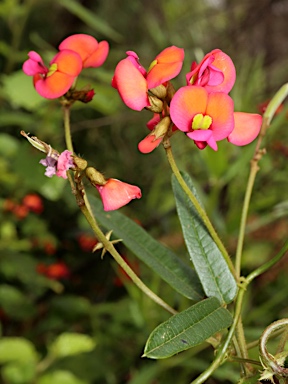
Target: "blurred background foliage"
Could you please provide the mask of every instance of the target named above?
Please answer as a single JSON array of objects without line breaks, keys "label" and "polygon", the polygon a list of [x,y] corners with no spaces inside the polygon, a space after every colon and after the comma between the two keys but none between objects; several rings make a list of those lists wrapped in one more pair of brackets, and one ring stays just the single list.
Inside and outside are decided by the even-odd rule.
[{"label": "blurred background foliage", "polygon": [[[0,308],[1,330],[0,350],[1,384],[106,384],[188,383],[208,366],[214,352],[203,345],[163,361],[141,359],[144,344],[153,328],[168,318],[167,314],[139,292],[106,254],[103,259],[91,251],[96,242],[79,212],[68,185],[64,180],[46,178],[39,160],[43,157],[20,136],[21,129],[32,133],[61,151],[65,149],[62,112],[57,101],[43,100],[34,90],[31,79],[23,74],[21,68],[30,50],[38,51],[48,64],[60,43],[66,37],[75,33],[87,33],[100,40],[108,40],[111,48],[107,61],[101,68],[85,70],[81,75],[80,85],[90,84],[97,92],[91,104],[74,104],[72,111],[72,134],[76,151],[107,176],[121,179],[141,187],[144,197],[121,209],[166,245],[176,250],[181,258],[187,259],[170,184],[170,171],[162,147],[148,155],[139,154],[137,144],[147,133],[146,123],[150,118],[149,112],[136,113],[123,105],[117,93],[110,85],[115,66],[128,49],[136,51],[146,68],[157,54],[170,44],[185,48],[185,60],[182,72],[173,82],[176,88],[185,84],[185,76],[194,60],[200,61],[204,54],[215,48],[220,48],[234,60],[238,76],[232,94],[236,110],[262,112],[266,102],[287,80],[288,48],[288,0],[235,1],[229,0],[92,1],[84,0],[2,0],[0,4],[0,258]],[[179,167],[191,173],[210,215],[231,254],[235,251],[241,207],[254,144],[242,148],[234,147],[227,142],[220,143],[218,152],[197,150],[192,141],[179,134],[172,139],[173,150]],[[288,149],[287,108],[284,104],[276,117],[266,139],[267,154],[261,161],[252,201],[244,255],[244,271],[249,271],[275,254],[287,237],[288,225],[287,167]],[[287,258],[259,278],[248,293],[243,315],[249,341],[258,338],[264,327],[274,320],[288,316],[286,275],[288,268]],[[152,289],[180,310],[190,304],[186,300],[172,293],[170,289],[141,264],[120,244],[118,248],[137,272]],[[236,383],[238,376],[238,366],[225,364],[208,383]],[[90,193],[97,193],[87,186]]]}]

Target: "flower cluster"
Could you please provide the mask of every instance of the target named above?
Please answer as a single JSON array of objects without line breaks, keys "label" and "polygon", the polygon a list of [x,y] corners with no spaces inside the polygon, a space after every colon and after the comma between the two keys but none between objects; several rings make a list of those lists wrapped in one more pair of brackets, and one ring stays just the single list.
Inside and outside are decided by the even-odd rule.
[{"label": "flower cluster", "polygon": [[128,51],[127,57],[118,63],[111,85],[117,90],[124,103],[132,109],[139,111],[145,108],[154,112],[154,117],[146,124],[151,132],[146,138],[139,143],[138,148],[143,153],[149,153],[159,145],[167,133],[171,136],[174,131],[182,131],[193,141],[199,149],[204,149],[208,144],[214,151],[218,149],[217,142],[226,138],[230,142],[239,146],[248,144],[256,138],[261,128],[262,118],[259,114],[255,114],[240,112],[234,112],[234,104],[232,98],[228,95],[235,83],[236,73],[234,65],[230,57],[219,49],[214,50],[207,54],[199,64],[192,62],[191,70],[186,76],[186,85],[175,91],[169,80],[177,76],[181,70],[184,57],[183,49],[172,46],[161,52],[152,63],[147,72],[139,62],[138,56],[134,52]]},{"label": "flower cluster", "polygon": [[[192,139],[199,149],[204,149],[207,145],[217,152],[217,142],[224,139],[238,146],[249,144],[258,136],[263,118],[258,114],[235,112],[232,98],[228,95],[235,83],[236,73],[234,65],[230,57],[218,48],[207,54],[199,64],[193,61],[190,72],[186,76],[186,85],[175,91],[170,81],[180,73],[184,59],[184,50],[175,46],[170,46],[157,55],[147,70],[140,64],[138,55],[132,51],[127,51],[127,57],[120,61],[116,67],[112,81],[112,85],[118,92],[124,103],[133,110],[140,111],[145,108],[154,114],[147,124],[150,133],[137,146],[142,153],[149,153],[161,143],[165,136],[169,137],[180,131],[184,132],[188,138]],[[39,54],[33,51],[29,52],[29,58],[23,65],[24,73],[33,77],[34,87],[41,96],[51,99],[65,95],[66,102],[73,100],[88,102],[94,97],[94,89],[76,90],[74,86],[77,77],[85,67],[98,67],[105,62],[109,49],[107,41],[98,42],[94,37],[83,34],[76,34],[65,39],[59,46],[59,51],[51,61],[48,69]],[[47,154],[46,158],[39,162],[46,167],[45,175],[50,177],[54,175],[66,179],[68,170],[72,168],[77,173],[84,174],[100,194],[105,211],[115,210],[127,204],[133,199],[141,197],[141,190],[137,187],[112,178],[107,179],[95,169],[87,166],[87,162],[77,157],[67,150],[60,154],[45,143],[35,137],[22,133],[33,146]]]},{"label": "flower cluster", "polygon": [[[46,67],[40,55],[34,51],[30,51],[28,54],[29,59],[23,63],[23,70],[26,75],[33,76],[33,82],[36,90],[43,98],[54,99],[60,97],[67,93],[70,88],[74,85],[76,79],[84,67],[85,68],[92,67],[96,68],[102,65],[106,59],[109,51],[109,46],[107,41],[98,42],[94,37],[84,34],[77,34],[67,37],[59,46],[59,51],[50,62],[49,68]],[[88,90],[79,96],[79,100],[86,102],[91,100],[94,94],[92,90]],[[87,98],[84,97],[89,91]]]}]

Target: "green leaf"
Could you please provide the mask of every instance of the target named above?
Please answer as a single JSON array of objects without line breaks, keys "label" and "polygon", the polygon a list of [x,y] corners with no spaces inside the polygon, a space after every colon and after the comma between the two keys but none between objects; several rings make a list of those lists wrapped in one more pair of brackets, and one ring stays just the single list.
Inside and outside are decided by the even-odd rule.
[{"label": "green leaf", "polygon": [[89,352],[95,348],[96,344],[94,340],[90,337],[88,335],[76,333],[63,333],[54,341],[50,347],[49,354],[56,358],[60,358],[86,352]]},{"label": "green leaf", "polygon": [[[32,78],[24,74],[22,70],[20,70],[15,72],[10,75],[3,75],[2,79],[3,83],[3,91],[7,100],[9,100],[12,105],[16,107],[22,107],[28,110],[32,111],[38,108],[43,104],[45,100],[34,90]],[[25,120],[22,121],[25,123]]]},{"label": "green leaf", "polygon": [[[1,133],[0,136],[0,154],[4,156],[4,157],[8,157],[10,158],[15,156],[17,152],[17,150],[19,146],[19,141],[15,138],[10,135],[5,133]],[[0,119],[1,121],[1,116]]]},{"label": "green leaf", "polygon": [[62,318],[62,319],[77,320],[82,317],[86,316],[90,313],[92,306],[88,299],[84,298],[84,297],[65,294],[67,295],[55,296],[51,301],[50,308],[51,312],[56,314]]},{"label": "green leaf", "polygon": [[35,382],[36,367],[36,363],[26,362],[22,362],[18,363],[10,363],[3,366],[1,370],[1,373],[5,383],[14,384],[27,384]]},{"label": "green leaf", "polygon": [[97,220],[106,228],[113,231],[114,235],[122,239],[124,243],[133,253],[179,293],[193,300],[198,301],[204,296],[200,282],[194,270],[190,268],[175,254],[170,250],[150,236],[143,228],[124,215],[117,211],[107,213],[103,211],[102,203],[96,197],[91,197],[91,204],[96,214]]},{"label": "green leaf", "polygon": [[30,341],[23,338],[17,337],[3,337],[0,341],[0,364],[11,362],[36,362],[38,359],[37,353],[34,346]]},{"label": "green leaf", "polygon": [[157,359],[166,358],[195,346],[203,342],[216,333],[230,326],[233,320],[229,311],[222,307],[216,298],[208,298],[190,307],[184,311],[171,317],[169,320],[161,324],[152,332],[147,341],[144,352],[144,356]]},{"label": "green leaf", "polygon": [[4,284],[0,286],[0,307],[4,310],[5,314],[12,318],[19,320],[25,320],[32,317],[35,313],[35,309],[32,303],[24,294],[14,287],[9,285]]},{"label": "green leaf", "polygon": [[[172,180],[172,184],[176,201],[176,205],[178,214],[182,228],[185,241],[191,260],[199,277],[205,292],[208,297],[216,297],[222,302],[228,303],[233,300],[237,292],[237,285],[235,279],[218,247],[209,234],[207,229],[191,201],[185,193],[173,174]],[[183,177],[188,186],[199,201],[200,202],[191,179],[188,174],[183,174]]]},{"label": "green leaf", "polygon": [[37,382],[37,384],[84,384],[88,384],[88,382],[81,380],[78,378],[72,373],[68,371],[61,370],[57,370],[57,371],[52,372],[41,376]]}]

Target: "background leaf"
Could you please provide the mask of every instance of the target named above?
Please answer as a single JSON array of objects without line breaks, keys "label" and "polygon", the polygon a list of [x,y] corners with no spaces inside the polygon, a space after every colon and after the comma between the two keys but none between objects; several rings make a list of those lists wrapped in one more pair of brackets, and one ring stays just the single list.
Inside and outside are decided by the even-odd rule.
[{"label": "background leaf", "polygon": [[33,343],[26,339],[19,337],[3,337],[0,341],[0,362],[1,364],[9,362],[36,362],[38,359],[37,353]]},{"label": "background leaf", "polygon": [[170,250],[151,237],[142,227],[119,212],[117,211],[107,213],[103,211],[102,202],[94,197],[91,197],[91,204],[96,214],[97,220],[106,228],[113,231],[114,235],[122,239],[125,245],[141,260],[176,290],[183,295],[193,300],[198,301],[203,297],[203,292],[198,278],[194,270],[190,268]]},{"label": "background leaf", "polygon": [[96,345],[95,341],[90,337],[88,335],[75,333],[62,333],[52,344],[50,350],[50,354],[57,358],[64,357],[90,351],[94,349]]},{"label": "background leaf", "polygon": [[[191,259],[197,272],[205,292],[208,297],[215,296],[222,302],[229,303],[234,299],[237,291],[237,284],[224,258],[219,249],[211,237],[202,221],[192,203],[181,187],[174,175],[172,176],[172,184],[176,201],[176,205],[178,214],[182,228],[185,241]],[[198,197],[192,181],[188,174],[183,173],[184,179],[196,198],[200,201]]]},{"label": "background leaf", "polygon": [[50,383],[57,384],[87,384],[89,383],[78,378],[73,374],[71,372],[62,370],[58,370],[50,373],[48,373],[40,377],[40,378],[37,382],[37,384],[52,384]]},{"label": "background leaf", "polygon": [[144,356],[157,359],[169,357],[177,353],[195,346],[205,341],[205,340],[221,330],[230,326],[232,322],[232,317],[229,311],[222,307],[216,298],[208,298],[194,305],[182,312],[173,316],[167,321],[158,326],[150,335],[145,347]]}]

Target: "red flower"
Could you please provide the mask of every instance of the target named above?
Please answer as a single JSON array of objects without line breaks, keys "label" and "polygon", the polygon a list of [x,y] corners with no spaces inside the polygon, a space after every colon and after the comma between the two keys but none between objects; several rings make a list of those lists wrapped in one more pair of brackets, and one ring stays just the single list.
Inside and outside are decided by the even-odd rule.
[{"label": "red flower", "polygon": [[116,179],[108,179],[105,185],[96,185],[101,197],[103,205],[105,211],[109,211],[118,209],[129,203],[133,199],[137,198],[137,199],[141,198],[141,191],[139,187],[132,185],[126,183]]},{"label": "red flower", "polygon": [[23,70],[26,75],[33,76],[33,82],[36,90],[43,98],[53,99],[64,95],[70,88],[81,71],[82,69],[82,61],[80,56],[76,52],[69,50],[62,50],[61,52],[57,53],[50,63],[50,68],[46,68],[41,57],[38,53],[32,51],[28,53],[29,59],[23,63]]},{"label": "red flower", "polygon": [[229,93],[233,86],[235,82],[236,76],[236,72],[235,67],[230,57],[220,50],[216,49],[205,55],[203,59],[200,64],[193,62],[191,67],[191,71],[186,75],[187,85],[195,85],[204,87],[209,92],[222,92]]},{"label": "red flower", "polygon": [[114,76],[112,80],[112,86],[118,90],[119,94],[123,101],[129,108],[139,111],[146,107],[150,106],[147,91],[158,86],[177,76],[181,70],[184,58],[184,50],[173,46],[171,46],[163,50],[150,65],[148,72],[142,66],[139,62],[139,58],[135,52],[131,51],[126,52],[128,57],[120,61],[116,67]]},{"label": "red flower", "polygon": [[25,206],[31,211],[37,214],[39,214],[43,212],[43,208],[44,209],[42,200],[39,195],[35,194],[28,194],[23,198],[22,202],[24,206]]},{"label": "red flower", "polygon": [[85,252],[91,252],[96,244],[97,244],[97,241],[94,236],[93,236],[86,234],[81,234],[78,238],[78,243],[81,249]]},{"label": "red flower", "polygon": [[234,112],[234,104],[232,99],[225,92],[213,92],[209,93],[205,88],[197,86],[187,86],[179,89],[175,94],[171,102],[170,110],[172,120],[177,127],[184,132],[194,141],[198,148],[203,149],[208,145],[216,151],[218,149],[217,142],[226,138],[232,143],[239,146],[248,144],[254,140],[259,133],[261,127],[262,119],[261,115],[238,112]]},{"label": "red flower", "polygon": [[48,265],[42,264],[44,263],[39,263],[36,268],[38,273],[43,275],[51,279],[56,279],[56,280],[60,279],[67,278],[70,276],[70,271],[67,265],[63,262],[58,262],[47,266]]}]

